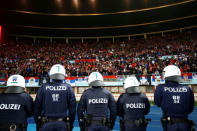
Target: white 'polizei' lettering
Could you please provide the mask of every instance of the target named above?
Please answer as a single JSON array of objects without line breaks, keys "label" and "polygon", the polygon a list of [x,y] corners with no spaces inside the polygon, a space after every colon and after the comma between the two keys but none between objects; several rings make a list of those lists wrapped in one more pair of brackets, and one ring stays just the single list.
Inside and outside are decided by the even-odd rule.
[{"label": "white 'polizei' lettering", "polygon": [[65,86],[46,86],[46,90],[51,90],[56,91],[67,90],[67,87]]},{"label": "white 'polizei' lettering", "polygon": [[0,104],[0,110],[20,110],[20,106],[22,105],[18,104]]},{"label": "white 'polizei' lettering", "polygon": [[177,88],[168,87],[164,87],[164,91],[167,92],[187,92],[187,88],[183,87]]},{"label": "white 'polizei' lettering", "polygon": [[127,110],[129,108],[145,108],[145,103],[129,103],[127,104],[126,105]]},{"label": "white 'polizei' lettering", "polygon": [[96,99],[89,99],[88,103],[89,101],[89,104],[105,103],[108,103],[108,99],[104,98],[100,98]]}]

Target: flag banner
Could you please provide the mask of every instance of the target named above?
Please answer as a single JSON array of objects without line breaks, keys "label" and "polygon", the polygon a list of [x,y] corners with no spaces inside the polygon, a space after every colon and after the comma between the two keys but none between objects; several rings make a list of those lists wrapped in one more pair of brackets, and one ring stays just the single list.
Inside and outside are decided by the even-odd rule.
[{"label": "flag banner", "polygon": [[75,82],[75,86],[88,86],[88,76],[84,76],[86,77],[78,77],[77,81]]},{"label": "flag banner", "polygon": [[181,80],[182,78],[181,84],[197,84],[197,73],[195,72],[191,73],[182,73],[181,76]]},{"label": "flag banner", "polygon": [[195,80],[197,80],[197,73],[192,73],[192,78]]},{"label": "flag banner", "polygon": [[39,86],[39,78],[37,77],[25,77],[25,82],[27,87],[35,87]]},{"label": "flag banner", "polygon": [[0,80],[0,87],[2,85],[6,85],[6,80],[7,79],[3,78],[1,79]]},{"label": "flag banner", "polygon": [[69,63],[73,64],[74,62],[75,64],[75,60],[69,60]]},{"label": "flag banner", "polygon": [[[84,76],[86,77],[65,77],[65,82],[71,85],[72,86],[88,86],[88,76]],[[104,86],[123,86],[123,82],[117,81],[117,78],[119,77],[115,76],[103,76],[104,80]]]},{"label": "flag banner", "polygon": [[[162,77],[162,75],[142,75],[137,77],[139,79],[140,85],[154,85],[156,86],[160,84],[164,84],[165,82],[165,81]],[[123,86],[123,81],[124,83],[125,78],[129,77],[130,75],[125,76],[123,75],[118,76],[114,75],[112,76],[103,76],[104,82],[104,86]],[[65,77],[64,83],[65,82],[71,85],[72,86],[87,87],[88,85],[88,76],[83,76],[85,77]],[[192,72],[194,73],[182,73],[181,76],[182,81],[181,84],[197,84],[197,72]],[[26,87],[36,87],[40,86],[39,83],[39,78],[37,77],[25,77],[26,83]],[[0,78],[0,85],[6,85],[6,79],[2,78],[1,80]],[[48,82],[46,81],[47,82],[42,82],[44,83]]]},{"label": "flag banner", "polygon": [[125,79],[125,77],[123,76],[117,76],[117,81],[124,81]]},{"label": "flag banner", "polygon": [[118,80],[118,76],[112,75],[114,76],[103,76],[104,81],[117,81]]},{"label": "flag banner", "polygon": [[192,84],[197,84],[197,72],[193,72],[195,73],[192,73]]},{"label": "flag banner", "polygon": [[192,75],[192,73],[181,73],[181,80],[182,78],[181,84],[193,84]]},{"label": "flag banner", "polygon": [[78,77],[65,77],[66,82],[70,84],[75,83],[77,80],[78,82]]},{"label": "flag banner", "polygon": [[192,79],[192,73],[183,73],[182,72],[181,77],[184,81],[191,81]]},{"label": "flag banner", "polygon": [[123,86],[123,82],[119,82],[118,81],[114,82],[104,82],[104,86]]},{"label": "flag banner", "polygon": [[140,85],[149,85],[148,78],[148,76],[146,75],[141,75],[139,79]]},{"label": "flag banner", "polygon": [[95,59],[79,59],[74,61],[76,62],[74,63],[85,62],[95,62],[97,60]]},{"label": "flag banner", "polygon": [[165,80],[163,79],[161,75],[155,76],[156,75],[152,75],[151,78],[151,85],[155,85],[156,86],[160,84],[164,84],[165,82]]}]

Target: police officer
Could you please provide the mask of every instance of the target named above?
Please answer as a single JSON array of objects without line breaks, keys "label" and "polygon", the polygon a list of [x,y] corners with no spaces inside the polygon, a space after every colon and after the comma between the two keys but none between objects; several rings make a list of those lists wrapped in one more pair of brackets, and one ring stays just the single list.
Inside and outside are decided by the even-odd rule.
[{"label": "police officer", "polygon": [[[102,75],[98,72],[93,72],[89,75],[88,80],[89,86],[93,88],[91,88],[87,89],[82,95],[77,109],[79,124],[80,127],[82,131],[86,130],[91,131],[105,131],[112,130],[113,128],[116,117],[116,103],[114,98],[111,93],[107,90],[103,88],[101,88],[103,85],[103,79]],[[109,112],[107,111],[110,111],[110,119],[108,116]]]},{"label": "police officer", "polygon": [[26,131],[27,129],[27,117],[31,117],[33,114],[33,100],[31,96],[25,92],[25,80],[23,76],[19,75],[13,75],[9,77],[7,83],[8,88],[6,89],[4,93],[0,94],[0,131]]},{"label": "police officer", "polygon": [[194,95],[191,89],[187,86],[179,84],[181,80],[180,78],[181,74],[180,69],[176,66],[172,65],[168,65],[170,66],[165,67],[163,71],[165,80],[165,84],[161,84],[156,87],[156,90],[154,96],[154,101],[157,106],[161,107],[161,108],[163,112],[163,116],[161,120],[162,125],[164,129],[164,131],[191,131],[193,121],[188,120],[188,114],[189,114],[193,111],[194,107]]},{"label": "police officer", "polygon": [[121,94],[117,102],[117,113],[120,118],[120,130],[123,131],[146,131],[146,129],[148,122],[151,119],[145,119],[145,117],[144,116],[148,114],[150,109],[150,104],[148,98],[143,94],[141,92],[139,88],[139,83],[135,76],[130,76],[132,77],[127,77],[124,82],[124,89],[126,89],[126,93]]},{"label": "police officer", "polygon": [[[62,82],[65,78],[65,69],[62,65],[58,64],[52,66],[50,70],[49,75],[52,80],[52,82],[44,84],[38,90],[35,102],[35,114],[34,118],[36,122],[37,126],[37,130],[46,131],[55,131],[53,130],[60,131],[71,131],[73,127],[73,123],[75,119],[76,107],[76,101],[74,93],[72,88],[69,84]],[[68,114],[69,111],[69,116]]]}]

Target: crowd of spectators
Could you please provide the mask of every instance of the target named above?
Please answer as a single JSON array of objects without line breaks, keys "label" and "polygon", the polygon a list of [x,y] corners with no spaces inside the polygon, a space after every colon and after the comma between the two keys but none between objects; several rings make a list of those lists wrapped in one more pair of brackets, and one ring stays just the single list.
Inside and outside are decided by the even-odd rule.
[{"label": "crowd of spectators", "polygon": [[160,74],[165,66],[172,64],[179,66],[182,72],[197,72],[197,31],[191,29],[190,31],[170,33],[163,36],[159,35],[152,35],[147,37],[146,39],[142,38],[132,38],[129,40],[125,40],[117,39],[114,43],[109,40],[97,42],[96,41],[86,42],[87,41],[81,42],[71,41],[67,44],[66,42],[50,42],[46,40],[37,40],[36,42],[24,40],[22,41],[6,41],[0,45],[0,72],[4,72],[4,73],[9,75],[13,74],[18,73],[24,76],[46,76],[51,66],[58,63],[65,65],[67,76],[87,76],[93,71],[98,71],[105,75],[121,75],[136,74],[140,75],[155,74]]}]

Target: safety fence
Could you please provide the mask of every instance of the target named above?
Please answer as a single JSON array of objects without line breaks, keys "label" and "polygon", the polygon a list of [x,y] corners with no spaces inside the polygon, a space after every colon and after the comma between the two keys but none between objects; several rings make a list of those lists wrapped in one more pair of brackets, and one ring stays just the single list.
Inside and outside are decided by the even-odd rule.
[{"label": "safety fence", "polygon": [[[156,86],[156,85],[165,83],[165,81],[162,75],[160,74],[147,75],[149,74],[145,75],[135,75],[138,79],[140,83],[140,85],[151,85]],[[112,76],[103,76],[104,80],[104,86],[123,86],[123,83],[124,79],[132,75],[114,75]],[[79,76],[75,77],[65,77],[65,81],[64,82],[68,83],[72,86],[74,87],[77,86],[88,87],[88,76],[84,76],[82,77]],[[26,87],[38,87],[42,84],[50,81],[53,81],[48,78],[50,77],[25,77],[26,83]],[[182,84],[193,85],[197,84],[197,72],[193,72],[191,73],[183,73],[181,74]],[[6,78],[0,78],[0,85],[2,85],[2,86],[6,84]]]},{"label": "safety fence", "polygon": [[[163,75],[136,75],[140,83],[140,88],[141,92],[145,93],[151,102],[152,101],[154,100],[154,92],[156,88],[157,85],[160,84],[164,83],[165,81],[162,76]],[[104,80],[104,88],[105,88],[111,92],[115,98],[116,100],[120,95],[121,94],[125,92],[125,91],[123,87],[123,83],[124,79],[132,75],[119,75],[115,76],[103,76]],[[65,81],[64,82],[71,84],[75,93],[76,99],[79,100],[82,94],[86,89],[90,88],[88,85],[88,76],[83,76],[85,77],[65,77]],[[49,78],[50,77],[44,77],[40,78],[36,77],[25,77],[26,81],[26,91],[30,94],[31,94],[34,99],[41,84],[51,81]],[[183,84],[187,84],[192,90],[194,93],[195,100],[197,101],[197,72],[193,72],[191,73],[182,73],[181,76],[182,82]],[[0,88],[0,92],[3,92],[6,88],[5,83],[6,85],[6,79],[0,79],[1,87],[3,88]]]}]

